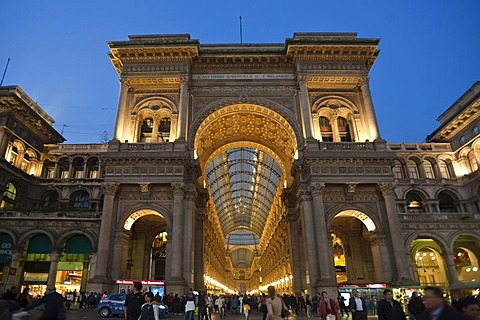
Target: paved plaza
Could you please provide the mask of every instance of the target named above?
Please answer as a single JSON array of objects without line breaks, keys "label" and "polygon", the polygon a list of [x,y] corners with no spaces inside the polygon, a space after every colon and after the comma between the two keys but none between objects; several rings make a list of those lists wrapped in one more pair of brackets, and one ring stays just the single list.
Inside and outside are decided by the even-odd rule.
[{"label": "paved plaza", "polygon": [[[86,319],[93,320],[102,319],[95,310],[73,308],[67,312],[67,320],[80,320]],[[246,318],[242,315],[236,314],[227,314],[226,320],[243,320]],[[299,319],[320,319],[316,317],[309,318],[303,313],[299,315],[292,315],[288,318],[292,320]],[[180,320],[185,319],[185,315],[177,315],[169,314],[163,319]],[[253,312],[250,317],[250,320],[261,320],[262,318],[261,313]],[[34,320],[39,318],[40,312],[39,310],[33,310],[30,319]],[[377,319],[377,316],[370,315],[368,319]],[[116,319],[121,319],[124,317],[108,317],[113,320]],[[220,320],[217,314],[214,314],[214,320]],[[350,317],[344,317],[340,319],[352,319],[350,314]]]}]

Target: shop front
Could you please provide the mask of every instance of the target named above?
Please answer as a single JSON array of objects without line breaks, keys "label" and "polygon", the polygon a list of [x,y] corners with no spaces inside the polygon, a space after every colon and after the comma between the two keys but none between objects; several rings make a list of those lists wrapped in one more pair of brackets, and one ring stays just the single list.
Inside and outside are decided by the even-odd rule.
[{"label": "shop front", "polygon": [[165,282],[161,280],[116,280],[117,288],[117,293],[126,293],[130,292],[133,282],[142,282],[142,291],[146,292],[151,291],[155,296],[157,293],[163,298],[165,291]]}]

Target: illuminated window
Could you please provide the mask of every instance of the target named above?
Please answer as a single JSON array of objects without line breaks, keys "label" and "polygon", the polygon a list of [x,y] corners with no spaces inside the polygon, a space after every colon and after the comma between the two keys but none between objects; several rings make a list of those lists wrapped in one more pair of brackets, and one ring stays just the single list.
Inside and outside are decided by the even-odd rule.
[{"label": "illuminated window", "polygon": [[451,178],[450,171],[449,172],[449,167],[446,161],[442,160],[440,160],[438,164],[439,166],[440,172],[442,176],[442,178],[448,179]]},{"label": "illuminated window", "polygon": [[140,141],[143,142],[151,142],[152,138],[153,126],[153,119],[151,118],[147,118],[143,120],[141,127],[141,132]]},{"label": "illuminated window", "polygon": [[407,211],[411,213],[421,213],[425,212],[425,208],[424,201],[420,195],[417,193],[412,191],[407,194],[406,198],[407,202]]},{"label": "illuminated window", "polygon": [[351,137],[350,126],[348,122],[345,118],[341,117],[338,117],[337,121],[339,134],[340,136],[340,141],[345,142],[350,142],[352,141]]},{"label": "illuminated window", "polygon": [[0,209],[13,209],[15,205],[15,201],[17,193],[17,190],[13,183],[9,182],[10,183],[7,183],[5,191],[4,191],[2,200],[0,204]]},{"label": "illuminated window", "polygon": [[333,133],[329,118],[324,117],[320,117],[319,120],[320,129],[322,137],[322,141],[326,141],[330,142],[333,141]]}]

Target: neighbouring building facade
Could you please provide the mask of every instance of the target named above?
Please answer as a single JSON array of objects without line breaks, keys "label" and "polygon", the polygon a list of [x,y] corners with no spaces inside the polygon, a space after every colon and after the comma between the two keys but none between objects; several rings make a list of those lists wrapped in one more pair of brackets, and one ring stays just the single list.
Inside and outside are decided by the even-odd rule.
[{"label": "neighbouring building facade", "polygon": [[226,291],[253,292],[264,291],[271,283],[281,292],[314,294],[325,289],[336,297],[338,286],[385,284],[398,288],[413,288],[431,283],[451,290],[472,291],[480,286],[479,258],[480,254],[480,85],[478,81],[439,117],[440,126],[421,143],[394,143],[381,140],[369,87],[369,72],[377,57],[379,40],[358,38],[355,33],[297,33],[282,44],[203,44],[187,35],[130,36],[128,41],[108,42],[111,61],[120,78],[120,89],[114,137],[108,144],[63,144],[64,139],[53,127],[53,120],[17,86],[0,87],[0,288],[29,285],[35,292],[43,292],[45,284],[55,284],[60,290],[117,291],[130,280],[147,280],[169,292],[182,293],[190,287],[217,293]]}]

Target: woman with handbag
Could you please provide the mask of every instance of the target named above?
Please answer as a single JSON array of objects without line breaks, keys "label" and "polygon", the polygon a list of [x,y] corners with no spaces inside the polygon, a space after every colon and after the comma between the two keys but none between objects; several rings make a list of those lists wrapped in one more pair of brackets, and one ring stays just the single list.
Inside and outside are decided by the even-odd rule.
[{"label": "woman with handbag", "polygon": [[280,320],[285,318],[288,317],[289,312],[282,298],[276,295],[274,286],[269,286],[268,289],[268,293],[269,297],[266,302],[267,310],[267,320]]},{"label": "woman with handbag", "polygon": [[324,292],[326,291],[322,292],[322,298],[320,302],[320,319],[323,320],[334,320],[338,319],[339,307],[335,300],[330,298],[327,292]]}]

